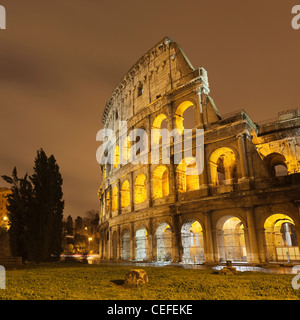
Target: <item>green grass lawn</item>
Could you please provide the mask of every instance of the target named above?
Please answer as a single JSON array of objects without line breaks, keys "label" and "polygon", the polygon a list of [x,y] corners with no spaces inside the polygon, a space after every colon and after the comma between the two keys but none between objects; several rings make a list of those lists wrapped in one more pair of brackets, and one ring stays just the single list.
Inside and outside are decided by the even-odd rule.
[{"label": "green grass lawn", "polygon": [[37,265],[28,265],[23,269],[6,271],[6,290],[0,290],[0,299],[8,299],[19,300],[23,299],[36,300],[52,299],[59,300],[71,299],[76,300],[122,300],[126,299],[131,300],[151,299],[156,300],[179,299],[177,300],[223,299],[300,299],[300,290],[294,290],[291,285],[291,281],[294,275],[241,272],[236,275],[220,275],[212,270],[185,269],[171,266],[161,267],[142,267],[148,272],[149,283],[140,287],[124,287],[123,282],[126,274],[133,266],[109,265],[93,265],[77,263],[49,263]]}]

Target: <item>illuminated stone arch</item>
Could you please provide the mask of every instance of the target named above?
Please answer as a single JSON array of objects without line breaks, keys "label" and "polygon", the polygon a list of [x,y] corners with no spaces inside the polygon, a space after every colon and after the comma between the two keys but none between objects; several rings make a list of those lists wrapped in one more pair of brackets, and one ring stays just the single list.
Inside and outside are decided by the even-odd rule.
[{"label": "illuminated stone arch", "polygon": [[160,143],[161,139],[160,130],[161,132],[162,126],[162,122],[167,118],[166,114],[162,113],[155,117],[155,118],[152,124],[152,143],[156,145]]},{"label": "illuminated stone arch", "polygon": [[182,259],[183,263],[203,263],[205,258],[204,257],[204,245],[203,228],[199,221],[193,219],[189,219],[184,222],[181,228],[181,235],[183,251],[183,255]]},{"label": "illuminated stone arch", "polygon": [[198,190],[200,186],[199,183],[199,165],[196,159],[191,157],[187,157],[183,159],[182,159],[180,163],[178,165],[176,170],[177,174],[178,188],[179,192],[185,192],[189,191]]},{"label": "illuminated stone arch", "polygon": [[130,204],[130,185],[128,180],[125,180],[122,185],[121,188],[121,208],[125,208],[129,206]]},{"label": "illuminated stone arch", "polygon": [[167,167],[162,165],[157,167],[156,168],[153,173],[153,179],[152,177],[153,185],[153,198],[156,199],[168,196],[169,194],[169,171]]},{"label": "illuminated stone arch", "polygon": [[210,157],[210,164],[211,182],[213,186],[220,186],[218,185],[237,183],[237,164],[236,155],[232,148],[226,147],[220,147],[213,152]]},{"label": "illuminated stone arch", "polygon": [[148,233],[146,227],[143,226],[139,226],[135,233],[136,249],[136,260],[140,261],[144,261],[148,259]]},{"label": "illuminated stone arch", "polygon": [[273,152],[273,153],[267,155],[263,160],[267,167],[271,176],[273,177],[278,176],[283,176],[288,174],[288,170],[285,156],[277,152]]},{"label": "illuminated stone arch", "polygon": [[289,216],[285,214],[278,213],[270,215],[266,220],[264,224],[265,240],[266,247],[265,248],[267,261],[271,262],[274,261],[293,261],[300,260],[300,256],[297,236],[296,233],[294,220]]},{"label": "illuminated stone arch", "polygon": [[114,188],[113,186],[112,193],[112,211],[114,211],[118,209],[118,188],[116,185]]},{"label": "illuminated stone arch", "polygon": [[230,215],[226,215],[219,219],[216,225],[217,233],[217,240],[219,252],[219,261],[225,261],[229,260],[234,261],[238,261],[247,262],[247,254],[245,236],[244,228],[244,224],[242,220],[238,217]]},{"label": "illuminated stone arch", "polygon": [[172,259],[172,231],[170,225],[166,222],[161,222],[158,226],[155,233],[156,240],[157,260],[157,261],[162,262],[170,262]]},{"label": "illuminated stone arch", "polygon": [[[183,133],[184,127],[184,113],[188,108],[196,106],[195,105],[195,103],[189,100],[188,100],[181,103],[180,104],[177,108],[175,114],[175,127],[180,131],[178,132]],[[195,119],[197,118],[195,113]]]},{"label": "illuminated stone arch", "polygon": [[122,260],[129,260],[130,258],[130,231],[128,229],[124,229],[122,233],[122,241],[121,239],[122,247]]},{"label": "illuminated stone arch", "polygon": [[134,191],[135,189],[135,196],[134,198],[135,204],[138,204],[143,202],[146,201],[147,197],[146,181],[146,177],[143,173],[139,173],[141,174],[138,174],[135,180]]}]

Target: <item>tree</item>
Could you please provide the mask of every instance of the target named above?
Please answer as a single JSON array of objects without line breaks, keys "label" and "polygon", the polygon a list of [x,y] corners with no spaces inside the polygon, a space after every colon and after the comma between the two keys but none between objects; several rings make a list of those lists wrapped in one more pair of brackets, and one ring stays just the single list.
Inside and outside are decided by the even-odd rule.
[{"label": "tree", "polygon": [[65,230],[67,235],[73,236],[74,229],[73,224],[73,219],[71,215],[70,214],[67,218],[65,225]]},{"label": "tree", "polygon": [[32,211],[36,218],[35,223],[30,224],[33,228],[34,236],[38,241],[30,250],[33,258],[37,262],[47,260],[52,256],[58,259],[63,250],[62,247],[62,229],[63,225],[62,221],[63,217],[64,202],[62,199],[63,195],[62,190],[62,179],[59,168],[53,155],[48,158],[43,149],[37,150],[37,156],[35,160],[34,173],[30,178],[34,188],[34,196],[36,200],[36,206],[33,211]]},{"label": "tree", "polygon": [[76,233],[80,233],[82,231],[83,227],[83,221],[82,217],[78,216],[75,220],[75,227]]},{"label": "tree", "polygon": [[22,257],[24,262],[26,259],[38,262],[47,260],[51,257],[55,257],[58,259],[62,251],[62,225],[64,202],[62,199],[62,179],[59,168],[53,155],[48,158],[43,149],[37,150],[34,169],[34,174],[30,177],[26,174],[24,178],[18,178],[16,167],[13,171],[12,177],[2,176],[5,181],[12,185],[12,194],[8,196],[8,206],[10,226],[9,233],[11,250],[13,255]]},{"label": "tree", "polygon": [[15,166],[12,173],[12,177],[10,177],[5,175],[1,177],[8,183],[11,184],[11,189],[12,193],[7,197],[8,201],[8,205],[7,206],[9,222],[10,227],[8,232],[9,234],[9,240],[11,252],[13,256],[21,256],[24,263],[28,256],[28,239],[27,222],[29,214],[33,204],[33,193],[32,186],[28,178],[27,173],[23,178],[19,178],[17,174],[17,170]]}]

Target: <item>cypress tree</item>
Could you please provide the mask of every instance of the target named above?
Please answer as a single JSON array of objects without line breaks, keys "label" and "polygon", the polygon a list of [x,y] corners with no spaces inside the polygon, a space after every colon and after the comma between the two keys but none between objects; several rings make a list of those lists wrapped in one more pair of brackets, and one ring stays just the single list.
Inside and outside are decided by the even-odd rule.
[{"label": "cypress tree", "polygon": [[37,252],[33,252],[36,262],[48,260],[51,257],[58,259],[63,250],[62,247],[62,229],[63,225],[62,221],[63,217],[64,202],[62,199],[62,184],[63,180],[59,171],[59,167],[56,162],[55,158],[52,154],[48,159],[43,149],[39,149],[35,160],[34,173],[30,178],[34,188],[34,195],[36,202],[35,214],[37,218],[35,227],[37,236],[40,237],[40,241],[34,249]]},{"label": "cypress tree", "polygon": [[11,185],[12,194],[8,196],[8,214],[10,225],[9,234],[11,251],[14,256],[21,256],[23,261],[28,260],[39,262],[48,260],[53,257],[58,259],[63,250],[62,247],[62,241],[63,213],[64,205],[62,189],[62,179],[59,168],[53,155],[48,158],[43,149],[39,149],[35,158],[34,173],[29,179],[27,173],[23,179],[18,178],[16,167],[13,171],[12,177],[6,176],[1,177]]}]

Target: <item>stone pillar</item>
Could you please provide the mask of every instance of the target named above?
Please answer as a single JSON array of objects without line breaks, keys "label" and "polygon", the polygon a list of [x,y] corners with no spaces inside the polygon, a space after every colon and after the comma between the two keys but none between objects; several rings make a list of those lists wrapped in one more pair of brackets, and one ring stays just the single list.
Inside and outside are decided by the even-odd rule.
[{"label": "stone pillar", "polygon": [[238,145],[240,160],[240,165],[241,169],[242,179],[244,179],[248,178],[248,168],[246,152],[245,143],[245,136],[244,134],[240,134],[239,136],[238,134]]},{"label": "stone pillar", "polygon": [[136,249],[135,251],[136,245],[135,240],[134,223],[135,222],[131,222],[130,229],[130,252],[131,250],[130,255],[130,260],[135,260],[135,253]]},{"label": "stone pillar", "polygon": [[154,232],[153,228],[153,218],[149,218],[148,227],[148,250],[147,254],[149,262],[154,261],[153,247],[154,237],[155,230]]},{"label": "stone pillar", "polygon": [[134,194],[134,185],[133,172],[131,172],[130,175],[131,179],[129,180],[131,180],[130,187],[130,201],[131,211],[134,211],[134,200],[135,202],[134,197],[135,199]]},{"label": "stone pillar", "polygon": [[[197,115],[196,118],[196,127],[199,129],[204,127],[204,124],[203,109],[201,95],[202,91],[202,87],[200,87],[196,89],[195,92],[197,94],[199,107],[198,110],[200,111],[195,113]],[[196,112],[195,108],[194,109]]]},{"label": "stone pillar", "polygon": [[121,229],[120,225],[118,225],[117,230],[117,239],[118,239],[117,241],[118,245],[117,258],[118,260],[122,260],[122,242],[121,233]]},{"label": "stone pillar", "polygon": [[146,181],[147,198],[149,206],[150,207],[154,206],[153,205],[153,185],[151,169],[151,163],[150,163],[147,165],[148,169],[148,181]]},{"label": "stone pillar", "polygon": [[206,212],[204,217],[205,219],[204,224],[205,222],[205,237],[206,241],[205,256],[205,262],[212,262],[214,261],[213,252],[212,230],[211,225],[211,212]]},{"label": "stone pillar", "polygon": [[118,213],[120,216],[121,212],[121,182],[122,181],[118,180]]},{"label": "stone pillar", "polygon": [[254,215],[254,207],[252,206],[250,207],[245,208],[247,221],[249,241],[250,248],[250,252],[247,252],[247,260],[250,262],[255,263],[259,263],[259,255],[258,251],[257,238],[255,222]]},{"label": "stone pillar", "polygon": [[113,201],[112,196],[112,189],[111,184],[108,189],[110,201],[109,204],[109,218],[112,218],[112,199]]},{"label": "stone pillar", "polygon": [[265,247],[266,247],[265,233],[265,229],[263,228],[258,228],[257,231],[257,239],[258,249],[259,261],[262,262],[266,262],[266,251]]},{"label": "stone pillar", "polygon": [[172,240],[173,253],[172,260],[175,263],[182,262],[183,250],[181,238],[181,232],[179,220],[179,215],[176,215],[176,214],[172,216],[173,223],[173,227],[172,234],[173,235]]},{"label": "stone pillar", "polygon": [[219,261],[219,251],[218,246],[217,231],[213,226],[212,228],[212,239],[213,253],[214,261],[217,262]]},{"label": "stone pillar", "polygon": [[111,226],[108,230],[109,234],[108,247],[108,257],[107,257],[109,261],[111,259],[113,255],[112,254],[112,249],[113,251],[112,244],[112,229]]}]

